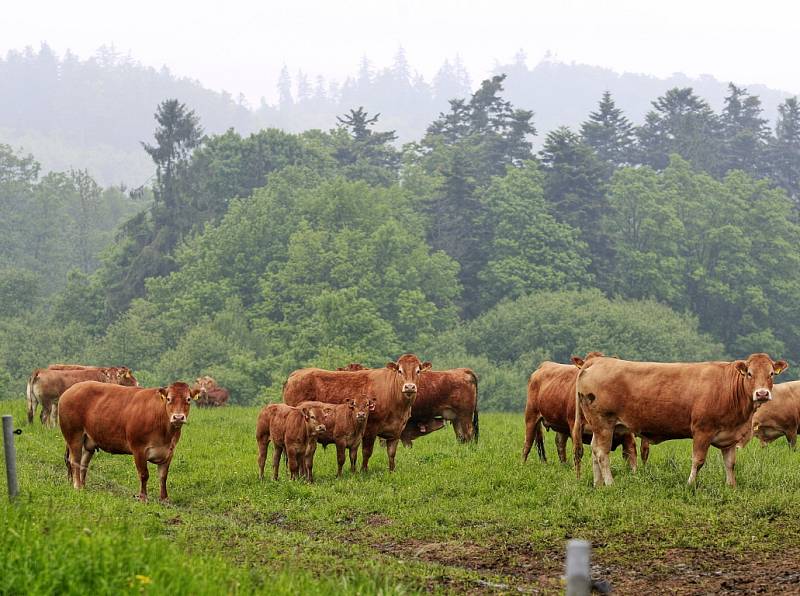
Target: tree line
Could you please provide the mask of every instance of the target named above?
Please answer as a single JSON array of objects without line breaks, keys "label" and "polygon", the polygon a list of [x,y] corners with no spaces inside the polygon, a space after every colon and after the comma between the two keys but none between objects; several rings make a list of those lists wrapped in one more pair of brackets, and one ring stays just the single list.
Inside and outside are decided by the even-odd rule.
[{"label": "tree line", "polygon": [[[687,360],[736,357],[760,350],[792,360],[800,353],[798,181],[800,173],[800,115],[795,97],[783,101],[774,130],[763,119],[759,98],[732,84],[719,114],[689,88],[674,88],[654,100],[643,125],[634,126],[607,92],[577,130],[561,127],[545,135],[540,152],[534,150],[534,112],[516,107],[505,97],[503,74],[484,80],[474,93],[450,101],[421,138],[398,149],[395,131],[382,129],[383,117],[360,106],[339,116],[333,129],[289,133],[269,128],[244,136],[232,130],[206,136],[196,112],[176,99],[159,104],[154,141],[142,145],[158,170],[151,194],[121,226],[87,270],[65,273],[33,303],[12,277],[32,273],[33,286],[49,282],[44,268],[7,266],[0,275],[1,300],[25,306],[0,319],[0,374],[15,388],[32,368],[53,360],[79,360],[129,365],[146,384],[207,373],[232,389],[232,401],[246,404],[277,396],[288,371],[303,365],[333,367],[356,361],[375,366],[405,350],[421,353],[438,367],[471,365],[481,374],[483,408],[521,409],[526,376],[544,359],[567,360],[571,354],[597,349],[634,359]],[[32,206],[36,200],[15,190],[36,162],[8,151],[0,177],[0,195]],[[14,249],[29,259],[31,246],[20,235]]]}]

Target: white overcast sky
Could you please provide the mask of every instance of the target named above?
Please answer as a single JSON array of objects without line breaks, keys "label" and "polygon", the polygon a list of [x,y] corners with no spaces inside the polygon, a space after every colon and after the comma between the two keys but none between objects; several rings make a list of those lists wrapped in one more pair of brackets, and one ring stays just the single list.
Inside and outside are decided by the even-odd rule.
[{"label": "white overcast sky", "polygon": [[199,79],[206,87],[245,95],[254,105],[262,95],[274,102],[277,76],[284,62],[293,74],[300,68],[312,77],[318,74],[341,81],[356,71],[361,57],[366,54],[377,68],[388,65],[402,44],[412,68],[429,79],[445,59],[460,54],[475,82],[487,74],[496,61],[507,62],[522,48],[533,67],[548,50],[562,61],[605,66],[615,70],[665,76],[678,71],[694,76],[704,73],[743,84],[760,83],[793,93],[800,93],[800,67],[798,45],[800,38],[800,3],[793,0],[730,1],[708,0],[490,0],[371,0],[204,1],[140,0],[136,2],[108,0],[3,0],[0,15],[0,53],[46,42],[60,55],[68,49],[85,59],[101,45],[113,45],[122,53],[153,67],[168,66],[175,74]]}]

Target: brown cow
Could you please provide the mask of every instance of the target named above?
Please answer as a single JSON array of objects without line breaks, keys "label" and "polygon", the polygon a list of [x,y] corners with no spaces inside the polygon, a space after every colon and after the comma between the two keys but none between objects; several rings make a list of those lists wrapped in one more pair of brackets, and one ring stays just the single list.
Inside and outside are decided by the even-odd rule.
[{"label": "brown cow", "polygon": [[[451,421],[457,439],[462,442],[472,441],[477,442],[479,434],[478,399],[478,378],[470,368],[457,368],[440,371],[430,370],[420,377],[417,396],[412,407],[411,416],[400,440],[408,447],[414,439],[431,433],[444,427],[444,421]],[[367,370],[364,366],[358,363],[350,363],[345,367],[336,369],[352,371]]]},{"label": "brown cow", "polygon": [[[325,426],[317,417],[312,407],[301,406],[301,407],[276,408],[270,417],[268,434],[269,440],[274,443],[273,464],[273,480],[278,480],[278,475],[281,455],[286,452],[287,460],[291,479],[295,480],[302,474],[312,483],[313,458],[318,435],[325,430]],[[262,456],[266,459],[266,447]],[[261,475],[263,478],[263,466]]]},{"label": "brown cow", "polygon": [[[595,486],[613,483],[608,456],[615,427],[622,425],[631,432],[656,443],[671,439],[693,438],[692,467],[688,484],[694,484],[699,469],[703,466],[709,446],[713,445],[722,451],[726,472],[726,483],[732,486],[736,484],[734,471],[737,442],[746,431],[757,406],[772,398],[773,376],[789,367],[784,360],[774,362],[767,354],[758,353],[733,362],[673,363],[634,362],[610,358],[597,358],[584,366],[578,375],[576,401],[593,431],[592,448],[593,473]],[[572,434],[573,440],[582,434],[580,417],[576,416]],[[576,468],[582,453],[582,441],[574,441]]]},{"label": "brown cow", "polygon": [[[337,477],[341,477],[343,466],[345,462],[345,450],[349,450],[349,457],[351,465],[351,472],[355,472],[358,448],[361,444],[370,412],[375,411],[375,400],[363,396],[358,399],[347,399],[345,403],[336,405],[326,412],[327,416],[324,421],[326,431],[318,435],[317,442],[325,446],[335,443],[337,452]],[[299,407],[328,405],[321,402],[302,402]]]},{"label": "brown cow", "polygon": [[[542,427],[556,431],[556,446],[559,459],[562,463],[566,463],[566,442],[574,422],[576,382],[581,366],[595,358],[604,356],[599,352],[589,352],[585,360],[576,356],[572,356],[573,365],[568,365],[545,361],[531,375],[528,382],[525,414],[526,434],[523,449],[523,461],[526,461],[533,444],[535,443],[540,460],[546,462]],[[611,450],[616,449],[619,445],[623,445],[623,456],[635,472],[637,465],[635,438],[629,432],[615,432]],[[592,439],[591,429],[584,428],[582,435],[583,442],[588,445]],[[646,462],[644,445],[642,459]]]},{"label": "brown cow", "polygon": [[58,403],[60,395],[68,388],[77,383],[83,381],[92,380],[126,386],[138,386],[138,382],[128,367],[93,367],[78,365],[55,364],[45,369],[36,369],[29,378],[26,391],[28,423],[32,423],[37,405],[41,404],[42,408],[40,415],[40,419],[43,424],[54,428],[58,420]]},{"label": "brown cow", "polygon": [[[282,444],[282,436],[285,431],[286,417],[294,408],[281,403],[264,405],[257,420],[256,438],[259,448],[259,456],[258,460],[259,470],[259,478],[263,481],[264,469],[270,441],[276,441],[271,437],[274,433]],[[316,420],[326,426],[333,416],[334,408],[331,404],[324,404],[320,402],[306,402],[302,405],[310,409]],[[309,444],[309,455],[312,462],[310,470],[306,468],[306,459],[301,459],[300,464],[301,473],[313,482],[313,457],[316,446],[316,440],[313,444]],[[278,480],[276,475],[274,479]]]},{"label": "brown cow", "polygon": [[758,438],[763,446],[785,435],[792,450],[795,450],[798,429],[800,425],[800,381],[793,381],[774,385],[772,393],[772,399],[757,409],[753,416],[751,431],[743,442],[744,444],[754,435]]},{"label": "brown cow", "polygon": [[166,479],[183,424],[187,423],[191,400],[195,394],[186,383],[176,382],[166,387],[154,388],[122,387],[95,381],[85,381],[68,388],[61,397],[59,424],[67,446],[65,457],[69,477],[76,489],[84,488],[89,464],[95,451],[99,449],[114,454],[132,454],[140,479],[139,500],[147,501],[148,462],[157,464],[160,478],[160,500],[167,501]]},{"label": "brown cow", "polygon": [[362,441],[362,470],[367,470],[376,438],[386,438],[390,472],[394,470],[397,447],[403,430],[410,416],[412,406],[417,394],[417,386],[421,375],[432,366],[429,362],[421,362],[414,354],[405,354],[395,362],[387,363],[385,368],[350,371],[330,371],[312,368],[293,371],[284,386],[283,399],[287,404],[294,405],[310,400],[336,404],[363,395],[375,396],[375,411],[370,414]]},{"label": "brown cow", "polygon": [[227,405],[230,395],[227,389],[218,385],[212,377],[207,375],[197,378],[193,387],[199,391],[197,405],[201,407],[218,407]]}]

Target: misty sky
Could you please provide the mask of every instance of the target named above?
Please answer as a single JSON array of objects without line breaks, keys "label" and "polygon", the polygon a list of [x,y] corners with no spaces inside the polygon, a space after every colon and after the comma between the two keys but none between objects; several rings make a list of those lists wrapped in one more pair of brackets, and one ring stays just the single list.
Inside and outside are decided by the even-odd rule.
[{"label": "misty sky", "polygon": [[117,50],[153,67],[167,66],[176,74],[199,79],[206,87],[244,94],[254,106],[261,96],[274,103],[276,79],[284,62],[294,74],[299,67],[312,77],[319,74],[340,80],[355,72],[365,53],[377,68],[389,65],[401,44],[412,67],[429,79],[445,59],[460,54],[475,82],[489,73],[495,61],[509,62],[520,48],[526,53],[529,66],[535,65],[548,50],[561,60],[604,66],[619,70],[665,76],[678,71],[694,76],[705,73],[742,84],[761,83],[793,93],[800,93],[800,69],[797,62],[800,6],[790,0],[732,1],[676,0],[657,2],[626,0],[518,1],[376,0],[204,1],[143,0],[121,3],[106,0],[48,1],[4,1],[0,26],[0,53],[47,41],[60,55],[68,48],[84,59],[101,46],[114,44]]}]

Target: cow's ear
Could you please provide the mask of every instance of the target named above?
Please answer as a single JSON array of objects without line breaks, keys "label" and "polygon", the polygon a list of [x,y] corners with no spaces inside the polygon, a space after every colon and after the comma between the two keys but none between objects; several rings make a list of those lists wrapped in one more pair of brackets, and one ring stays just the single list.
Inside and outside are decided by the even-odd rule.
[{"label": "cow's ear", "polygon": [[190,395],[193,399],[197,400],[199,395],[201,392],[199,388],[191,388],[190,391]]},{"label": "cow's ear", "polygon": [[354,409],[356,405],[356,403],[354,399],[347,399],[346,401],[350,409]]},{"label": "cow's ear", "polygon": [[301,412],[305,420],[309,420],[310,416],[310,412],[309,408],[305,407],[304,406],[301,410]]},{"label": "cow's ear", "polygon": [[369,405],[369,409],[370,411],[374,411],[376,407],[376,401],[372,399],[369,399],[368,401]]},{"label": "cow's ear", "polygon": [[166,399],[168,394],[168,387],[160,387],[159,389],[158,387],[158,392],[162,400]]},{"label": "cow's ear", "polygon": [[580,369],[585,363],[584,359],[583,359],[578,356],[573,356],[572,355],[571,360],[576,367]]},{"label": "cow's ear", "polygon": [[742,360],[737,360],[734,364],[736,370],[743,376],[747,374],[747,365],[746,361]]},{"label": "cow's ear", "polygon": [[785,370],[789,367],[788,363],[784,360],[779,360],[773,364],[774,371],[776,375],[779,374]]},{"label": "cow's ear", "polygon": [[393,362],[389,362],[386,364],[386,368],[388,368],[392,370],[397,371],[399,367],[398,367],[397,363]]},{"label": "cow's ear", "polygon": [[433,367],[432,366],[431,362],[427,361],[422,363],[420,368],[420,372],[424,372],[429,370]]}]

